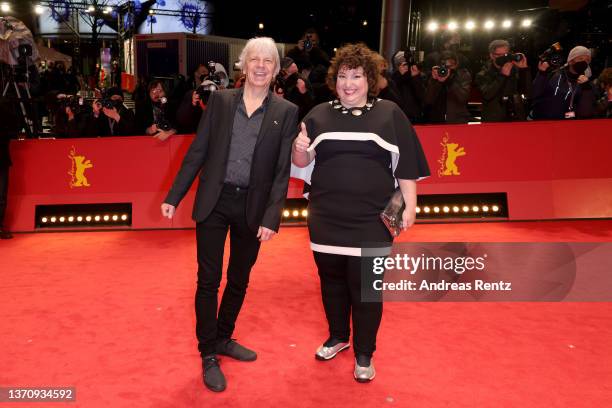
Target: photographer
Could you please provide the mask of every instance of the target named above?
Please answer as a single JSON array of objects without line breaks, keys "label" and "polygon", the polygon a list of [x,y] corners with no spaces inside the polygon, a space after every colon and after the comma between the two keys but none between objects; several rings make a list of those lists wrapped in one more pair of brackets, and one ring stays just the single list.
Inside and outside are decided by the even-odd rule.
[{"label": "photographer", "polygon": [[530,98],[531,92],[531,76],[525,55],[521,53],[510,53],[510,44],[504,40],[493,40],[489,46],[489,54],[490,60],[476,76],[476,84],[481,92],[483,101],[482,110],[482,122],[526,120],[526,113],[525,100]]},{"label": "photographer", "polygon": [[283,97],[298,106],[299,110],[299,120],[301,120],[310,110],[314,105],[314,98],[311,86],[308,81],[302,78],[298,72],[298,68],[293,59],[289,57],[281,58],[281,69],[273,84],[274,92],[278,95]]},{"label": "photographer", "polygon": [[320,39],[316,30],[309,28],[304,34],[295,47],[288,51],[286,56],[292,58],[296,64],[302,77],[308,80],[312,86],[315,102],[315,104],[331,100],[333,95],[326,82],[327,74],[327,70],[330,65],[330,60],[326,52],[320,48]]},{"label": "photographer", "polygon": [[192,82],[195,86],[184,94],[176,112],[176,120],[178,133],[187,134],[195,133],[203,113],[206,107],[210,94],[220,89],[225,89],[229,83],[229,79],[222,64],[211,61],[206,65],[200,64],[194,75],[200,75]]},{"label": "photographer", "polygon": [[598,117],[605,118],[612,118],[612,68],[607,68],[603,70],[598,79],[598,83],[601,88],[602,93],[598,101],[597,108]]},{"label": "photographer", "polygon": [[570,51],[566,65],[548,74],[549,63],[541,60],[538,66],[538,72],[533,84],[534,93],[533,108],[533,118],[542,120],[559,119],[590,118],[596,115],[596,101],[594,89],[590,81],[591,71],[589,67],[591,60],[591,51],[584,46],[577,46]]},{"label": "photographer", "polygon": [[75,138],[93,136],[89,132],[89,128],[88,124],[91,119],[91,107],[85,104],[83,99],[77,95],[58,94],[55,92],[50,92],[46,97],[51,112],[53,112],[53,133],[60,138]]},{"label": "photographer", "polygon": [[472,78],[468,70],[459,66],[457,54],[446,51],[441,54],[441,59],[439,65],[432,67],[431,74],[427,84],[427,88],[424,99],[425,107],[425,118],[427,123],[468,123],[470,116],[467,106],[468,99],[470,94]]},{"label": "photographer", "polygon": [[399,91],[401,103],[400,107],[412,123],[419,123],[423,122],[423,107],[425,91],[425,86],[421,72],[418,63],[412,54],[406,51],[398,51],[393,58],[394,71],[391,77],[391,79]]},{"label": "photographer", "polygon": [[176,129],[169,120],[169,111],[171,111],[163,84],[160,80],[152,80],[147,87],[148,91],[145,99],[141,101],[137,101],[136,108],[136,130],[140,133],[145,133],[161,140],[165,140],[177,132]]},{"label": "photographer", "polygon": [[108,89],[105,93],[105,97],[101,100],[95,99],[92,104],[93,111],[89,124],[88,134],[96,136],[128,136],[137,134],[134,113],[123,104],[123,93],[121,89],[114,87]]}]

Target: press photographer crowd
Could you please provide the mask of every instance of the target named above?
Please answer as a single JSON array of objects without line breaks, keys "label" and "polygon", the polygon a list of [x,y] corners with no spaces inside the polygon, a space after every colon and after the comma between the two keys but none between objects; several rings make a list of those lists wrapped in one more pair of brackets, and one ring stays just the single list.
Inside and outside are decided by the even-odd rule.
[{"label": "press photographer crowd", "polygon": [[[418,53],[408,50],[397,51],[389,61],[379,55],[380,76],[376,96],[396,102],[414,124],[424,124],[572,119],[609,118],[612,114],[612,67],[594,73],[591,68],[592,50],[577,44],[566,52],[558,42],[538,55],[528,56],[503,39],[493,40],[481,54],[486,57],[484,65],[478,67],[459,50],[459,33],[452,33],[442,37],[440,49],[430,53],[420,62]],[[20,62],[13,66],[4,63],[3,76],[4,89],[3,105],[15,114],[15,121],[21,121],[23,130],[31,136],[42,134],[44,117],[48,137],[89,137],[147,135],[163,140],[174,134],[187,134],[195,132],[210,93],[225,88],[242,86],[243,79],[238,70],[232,79],[222,64],[212,61],[202,61],[187,79],[178,74],[173,79],[141,78],[132,95],[122,91],[117,75],[112,77],[109,86],[84,93],[84,79],[60,62],[27,66],[24,61],[31,58],[32,49],[23,49]],[[327,84],[327,73],[330,62],[328,54],[320,48],[317,31],[308,30],[281,62],[281,70],[273,84],[273,91],[296,104],[302,118],[315,104],[332,100],[334,96]]]}]

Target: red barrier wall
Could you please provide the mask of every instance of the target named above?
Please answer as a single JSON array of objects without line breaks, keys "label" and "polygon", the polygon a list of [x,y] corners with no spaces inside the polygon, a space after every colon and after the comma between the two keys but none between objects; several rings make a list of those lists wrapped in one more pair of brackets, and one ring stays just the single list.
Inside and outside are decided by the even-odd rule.
[{"label": "red barrier wall", "polygon": [[[420,126],[417,131],[424,148],[432,173],[431,177],[419,183],[419,194],[503,192],[508,194],[509,220],[573,218],[612,218],[612,166],[608,159],[612,153],[612,120],[562,122],[532,122],[501,124]],[[6,223],[9,229],[16,231],[34,231],[34,209],[39,204],[59,204],[131,202],[133,206],[132,229],[193,227],[190,217],[195,184],[182,203],[175,219],[171,221],[161,218],[159,207],[177,171],[193,136],[175,136],[164,142],[144,136],[131,137],[14,141],[10,144],[14,165],[11,170],[8,213]],[[300,197],[301,181],[292,179],[288,197]],[[86,165],[82,172],[86,182],[79,175],[76,162]],[[453,160],[446,160],[454,152],[460,154]]]}]

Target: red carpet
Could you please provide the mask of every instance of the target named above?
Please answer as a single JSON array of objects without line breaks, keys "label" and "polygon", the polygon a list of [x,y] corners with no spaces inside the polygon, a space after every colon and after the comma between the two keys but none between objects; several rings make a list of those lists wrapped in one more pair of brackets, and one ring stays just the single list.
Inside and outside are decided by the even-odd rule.
[{"label": "red carpet", "polygon": [[[194,332],[195,247],[194,231],[169,231],[19,234],[11,241],[0,241],[0,331],[0,386],[76,386],[76,404],[4,403],[0,406],[141,407],[419,407],[607,407],[612,399],[612,305],[608,303],[386,303],[375,361],[378,373],[372,384],[357,384],[352,378],[352,350],[324,363],[314,360],[314,350],[327,336],[318,283],[305,228],[284,228],[279,236],[263,246],[234,336],[260,353],[254,364],[221,359],[229,384],[225,393],[215,394],[203,388]],[[417,225],[401,239],[413,241],[612,241],[612,220],[561,222]]]}]

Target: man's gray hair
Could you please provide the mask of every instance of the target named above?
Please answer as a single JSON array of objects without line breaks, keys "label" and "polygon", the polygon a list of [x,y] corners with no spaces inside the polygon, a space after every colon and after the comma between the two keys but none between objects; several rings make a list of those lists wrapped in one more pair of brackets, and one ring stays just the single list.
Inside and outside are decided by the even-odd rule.
[{"label": "man's gray hair", "polygon": [[490,43],[488,47],[489,53],[494,53],[497,48],[504,47],[508,47],[510,50],[510,45],[508,41],[499,39],[498,40],[494,40]]},{"label": "man's gray hair", "polygon": [[274,77],[280,72],[280,58],[278,50],[273,39],[268,37],[257,37],[249,40],[241,52],[237,66],[239,68],[244,72],[245,70],[248,56],[256,52],[260,52],[271,57],[273,60],[275,65],[274,72]]}]

